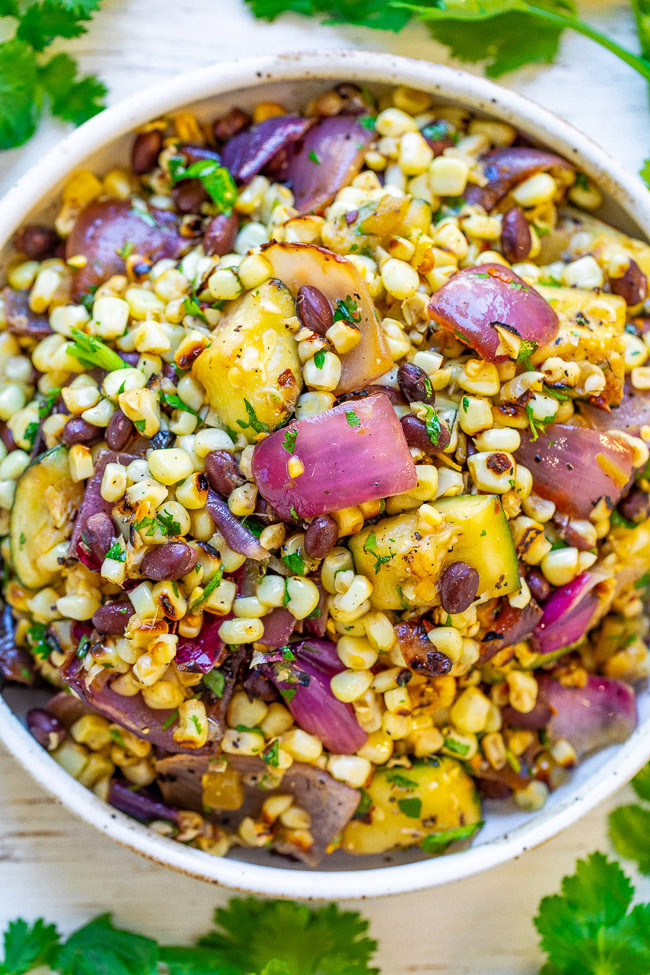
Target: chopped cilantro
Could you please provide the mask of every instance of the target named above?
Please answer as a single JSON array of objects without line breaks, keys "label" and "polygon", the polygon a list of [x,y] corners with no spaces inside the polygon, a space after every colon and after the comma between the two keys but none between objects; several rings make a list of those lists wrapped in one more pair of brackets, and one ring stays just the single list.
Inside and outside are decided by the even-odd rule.
[{"label": "chopped cilantro", "polygon": [[116,254],[124,260],[126,261],[133,251],[135,246],[134,242],[131,240],[127,240],[121,247],[116,250]]},{"label": "chopped cilantro", "polygon": [[29,443],[32,448],[33,448],[39,429],[39,423],[35,421],[31,421],[27,426],[24,433],[24,437]]},{"label": "chopped cilantro", "polygon": [[275,768],[279,767],[279,742],[277,738],[263,750],[262,757],[265,763],[270,766]]},{"label": "chopped cilantro", "polygon": [[174,536],[181,534],[180,525],[167,510],[162,510],[164,511],[156,516],[156,520],[162,534]]},{"label": "chopped cilantro", "polygon": [[200,419],[200,414],[184,402],[178,395],[167,393],[162,390],[159,390],[159,399],[162,405],[166,405],[174,409],[178,409],[189,413]]},{"label": "chopped cilantro", "polygon": [[126,557],[126,552],[121,546],[119,542],[116,542],[107,550],[105,558],[120,562],[124,562]]},{"label": "chopped cilantro", "polygon": [[442,853],[453,842],[459,840],[466,839],[474,835],[485,824],[481,821],[475,823],[450,829],[437,833],[430,834],[421,842],[421,849],[428,853]]},{"label": "chopped cilantro", "polygon": [[203,729],[201,724],[197,715],[191,715],[191,720],[195,727],[196,731],[199,736],[203,734]]},{"label": "chopped cilantro", "polygon": [[294,506],[292,504],[290,507],[290,513],[291,517],[299,521],[299,517],[297,512]]},{"label": "chopped cilantro", "polygon": [[376,117],[368,115],[363,117],[359,118],[359,122],[363,128],[370,131],[374,131],[376,127]]},{"label": "chopped cilantro", "polygon": [[192,603],[190,609],[193,610],[208,599],[212,593],[221,583],[223,576],[223,570],[220,566],[204,588],[201,596]]},{"label": "chopped cilantro", "polygon": [[417,787],[418,785],[417,781],[410,779],[406,776],[398,771],[391,771],[388,772],[386,777],[388,782],[395,785],[400,788],[408,789]]},{"label": "chopped cilantro", "polygon": [[225,687],[225,676],[219,669],[215,668],[203,676],[203,682],[216,697],[222,698]]},{"label": "chopped cilantro", "polygon": [[333,317],[333,322],[343,321],[355,325],[361,322],[361,313],[358,309],[358,303],[353,296],[348,295],[345,299],[337,299],[336,306]]},{"label": "chopped cilantro", "polygon": [[190,298],[189,296],[185,296],[184,301],[184,309],[186,314],[193,317],[199,318],[203,323],[208,324],[207,319],[203,311],[195,298]]},{"label": "chopped cilantro", "polygon": [[199,160],[186,167],[182,158],[175,156],[170,159],[169,169],[173,184],[186,179],[199,179],[218,211],[226,214],[230,214],[237,198],[237,187],[228,169],[215,160],[207,159]]},{"label": "chopped cilantro", "polygon": [[470,746],[459,741],[451,737],[446,737],[444,740],[444,746],[448,751],[461,756],[467,756],[470,750]]},{"label": "chopped cilantro", "polygon": [[469,405],[469,397],[465,396],[462,399],[462,408],[464,412],[467,412]]},{"label": "chopped cilantro", "polygon": [[325,359],[325,352],[322,348],[315,353],[314,358],[314,363],[318,369],[322,369],[324,365]]},{"label": "chopped cilantro", "polygon": [[534,366],[531,361],[530,356],[535,352],[538,347],[538,343],[532,340],[522,340],[520,346],[516,361],[518,365],[522,365],[526,371],[534,371]]},{"label": "chopped cilantro", "polygon": [[269,426],[258,419],[254,408],[250,402],[246,399],[244,399],[244,403],[248,417],[248,422],[237,420],[237,424],[243,429],[250,427],[257,433],[265,432],[269,432]]},{"label": "chopped cilantro", "polygon": [[350,427],[360,427],[361,425],[360,421],[357,415],[353,410],[348,410],[345,414],[347,422]]},{"label": "chopped cilantro", "polygon": [[425,408],[426,413],[425,424],[426,432],[430,441],[434,446],[438,446],[441,429],[440,421],[436,411],[431,405],[426,405]]},{"label": "chopped cilantro", "polygon": [[377,552],[377,541],[375,532],[371,532],[366,540],[363,547],[365,551],[371,554],[375,557],[376,561],[374,567],[375,574],[378,574],[382,565],[388,562],[394,557],[395,553],[389,549],[389,554],[381,556]]},{"label": "chopped cilantro", "polygon": [[288,554],[282,556],[282,560],[293,574],[301,575],[305,575],[305,562],[297,552]]},{"label": "chopped cilantro", "polygon": [[90,369],[97,367],[110,371],[129,367],[127,363],[122,360],[118,354],[111,349],[100,339],[94,336],[89,336],[77,329],[72,329],[73,343],[68,345],[67,351],[83,365]]},{"label": "chopped cilantro", "polygon": [[309,160],[318,165],[320,165],[320,161],[315,151],[312,150],[308,155]]},{"label": "chopped cilantro", "polygon": [[368,792],[364,788],[359,788],[360,798],[359,803],[354,814],[353,819],[360,820],[366,819],[373,805],[372,799]]},{"label": "chopped cilantro", "polygon": [[422,801],[416,797],[412,797],[408,798],[400,799],[396,802],[400,810],[405,816],[415,819],[419,819],[421,815]]},{"label": "chopped cilantro", "polygon": [[282,446],[291,454],[293,454],[298,431],[295,428],[291,430],[287,429],[285,432],[284,438]]},{"label": "chopped cilantro", "polygon": [[61,391],[61,387],[55,387],[48,392],[44,400],[40,403],[38,408],[39,418],[43,419],[50,415],[56,401],[60,395]]},{"label": "chopped cilantro", "polygon": [[140,433],[144,433],[146,426],[146,422],[144,418],[139,420],[134,420],[134,424],[136,428]]},{"label": "chopped cilantro", "polygon": [[167,730],[179,717],[179,710],[175,709],[162,724],[161,726],[163,730]]}]

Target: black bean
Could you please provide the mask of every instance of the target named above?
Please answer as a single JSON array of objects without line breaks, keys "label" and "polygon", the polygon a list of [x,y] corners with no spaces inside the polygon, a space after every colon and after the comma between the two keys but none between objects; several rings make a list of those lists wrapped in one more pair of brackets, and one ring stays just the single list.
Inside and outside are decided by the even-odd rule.
[{"label": "black bean", "polygon": [[397,377],[400,389],[407,402],[422,402],[428,405],[433,405],[435,401],[435,393],[427,373],[421,368],[413,363],[405,362],[399,366]]},{"label": "black bean", "polygon": [[212,256],[222,256],[232,251],[239,228],[239,222],[235,213],[228,214],[219,214],[211,219],[204,230],[202,246],[205,254]]},{"label": "black bean", "polygon": [[625,273],[620,277],[610,279],[610,286],[613,293],[623,298],[629,306],[634,306],[645,300],[648,294],[648,286],[647,279],[636,262],[630,259]]},{"label": "black bean", "polygon": [[238,108],[232,108],[227,114],[216,119],[213,124],[213,130],[215,138],[219,141],[224,141],[232,137],[248,125],[251,121],[250,116]]},{"label": "black bean", "polygon": [[166,543],[148,552],[142,562],[142,572],[148,578],[155,581],[172,580],[180,579],[193,569],[196,563],[197,556],[196,551],[184,542],[177,541]]},{"label": "black bean", "polygon": [[100,511],[90,516],[87,521],[82,534],[96,560],[101,563],[112,544],[115,537],[115,527],[111,517],[105,512]]},{"label": "black bean", "polygon": [[15,236],[14,245],[17,251],[24,253],[28,258],[39,261],[51,256],[59,241],[58,234],[51,228],[40,225],[28,225],[19,230]]},{"label": "black bean", "polygon": [[623,517],[629,521],[637,523],[646,519],[650,513],[650,498],[647,493],[636,487],[633,487],[625,498],[618,504],[618,510]]},{"label": "black bean", "polygon": [[27,713],[26,720],[29,732],[42,747],[49,751],[54,751],[66,737],[66,730],[60,720],[48,710],[41,708],[34,708]]},{"label": "black bean", "polygon": [[319,288],[305,284],[299,289],[296,301],[296,308],[297,314],[304,326],[321,335],[325,334],[333,322],[333,312],[329,301]]},{"label": "black bean", "polygon": [[513,207],[505,213],[502,219],[501,240],[503,253],[507,260],[511,262],[523,261],[529,255],[532,245],[532,237],[530,227],[522,210],[518,207]]},{"label": "black bean", "polygon": [[109,448],[118,451],[122,450],[134,432],[134,428],[132,423],[126,415],[118,408],[113,413],[106,429],[106,441]]},{"label": "black bean", "polygon": [[245,479],[241,473],[237,463],[231,454],[224,450],[217,450],[207,455],[205,459],[205,473],[212,489],[226,499],[234,489],[245,483]]},{"label": "black bean", "polygon": [[93,626],[101,633],[113,635],[123,635],[126,629],[129,620],[135,611],[131,603],[126,601],[116,601],[103,604],[93,613],[92,620]]},{"label": "black bean", "polygon": [[63,442],[70,446],[76,444],[88,444],[101,438],[101,429],[89,423],[79,416],[75,416],[66,422],[62,435]]},{"label": "black bean", "polygon": [[132,149],[131,163],[134,174],[142,174],[150,172],[156,167],[163,142],[163,134],[161,130],[157,129],[151,131],[137,134]]},{"label": "black bean", "polygon": [[164,449],[172,447],[175,441],[175,435],[168,430],[161,429],[150,439],[151,449]]},{"label": "black bean", "polygon": [[550,585],[540,570],[536,568],[528,569],[526,577],[526,581],[528,585],[531,595],[538,603],[543,603],[548,599],[551,593],[551,587]]},{"label": "black bean", "polygon": [[443,421],[439,421],[440,428],[437,434],[437,442],[433,442],[436,438],[435,431],[429,436],[425,422],[413,414],[406,414],[400,421],[407,444],[411,447],[418,448],[429,456],[441,453],[448,445],[450,441],[449,429]]},{"label": "black bean", "polygon": [[314,518],[309,524],[305,532],[304,545],[305,552],[308,557],[316,559],[323,559],[334,547],[338,538],[338,526],[335,520],[329,515],[321,515]]},{"label": "black bean", "polygon": [[185,179],[176,184],[172,190],[172,196],[176,209],[182,213],[199,213],[201,205],[209,199],[203,185],[199,179]]},{"label": "black bean", "polygon": [[478,571],[460,560],[448,566],[443,572],[440,579],[439,588],[442,607],[447,613],[454,614],[464,612],[471,604],[476,596],[479,583],[479,576]]}]

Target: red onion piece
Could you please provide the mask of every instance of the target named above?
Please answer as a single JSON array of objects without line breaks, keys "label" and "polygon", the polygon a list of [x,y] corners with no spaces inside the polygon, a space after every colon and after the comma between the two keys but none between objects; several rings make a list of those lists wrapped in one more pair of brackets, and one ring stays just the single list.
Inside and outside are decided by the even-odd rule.
[{"label": "red onion piece", "polygon": [[218,635],[219,628],[226,618],[232,618],[231,615],[224,617],[205,614],[202,628],[198,636],[193,638],[180,638],[178,643],[175,664],[178,670],[186,672],[207,674],[224,660],[227,652],[225,645]]},{"label": "red onion piece", "polygon": [[319,572],[309,577],[319,590],[320,595],[317,610],[318,615],[306,618],[303,622],[303,628],[306,633],[312,637],[320,639],[325,637],[327,630],[327,622],[329,614],[327,603],[329,595],[322,584]]},{"label": "red onion piece", "polygon": [[47,315],[34,313],[29,306],[29,291],[18,291],[6,286],[1,293],[4,304],[4,311],[7,322],[7,331],[20,336],[27,336],[36,339],[44,338],[52,332]]},{"label": "red onion piece", "polygon": [[294,194],[295,206],[300,213],[321,211],[332,202],[338,191],[350,181],[360,170],[367,147],[375,137],[375,133],[363,127],[354,116],[340,115],[319,120],[307,132],[296,152],[291,155],[281,177],[288,182]]},{"label": "red onion piece", "polygon": [[16,646],[14,632],[14,621],[10,606],[5,605],[0,620],[0,679],[30,685],[34,680],[34,662],[30,653],[26,649]]},{"label": "red onion piece", "polygon": [[623,397],[619,406],[614,407],[610,410],[602,409],[590,403],[584,402],[580,404],[580,411],[594,428],[600,431],[620,430],[632,436],[639,436],[641,427],[650,425],[650,393],[645,391],[637,390],[627,381],[624,388]]},{"label": "red onion piece", "polygon": [[107,199],[90,203],[78,216],[66,244],[66,258],[82,255],[88,259],[86,265],[75,273],[72,286],[72,296],[76,301],[93,286],[100,284],[112,275],[124,273],[126,263],[120,255],[128,241],[132,246],[132,251],[154,261],[166,258],[177,259],[189,246],[192,239],[180,236],[177,214],[136,204],[130,200]]},{"label": "red onion piece", "polygon": [[312,124],[311,119],[281,115],[267,119],[250,128],[235,135],[224,146],[222,152],[222,161],[237,182],[247,183],[267,165],[280,151],[285,150],[302,137]]},{"label": "red onion piece", "polygon": [[227,503],[213,491],[209,490],[206,503],[206,507],[215,524],[220,530],[227,544],[232,550],[249,558],[257,560],[267,559],[270,554],[268,550],[261,546],[257,538],[239,520],[230,510]]},{"label": "red onion piece", "polygon": [[554,424],[533,441],[531,433],[521,430],[521,445],[516,454],[516,460],[531,470],[536,493],[547,500],[553,501],[560,512],[576,519],[588,519],[594,505],[604,496],[610,509],[618,503],[633,471],[633,449],[621,438],[584,427]]},{"label": "red onion piece", "polygon": [[481,645],[481,663],[489,660],[499,651],[529,638],[543,617],[543,610],[533,598],[523,609],[512,607],[506,599],[501,602],[497,614],[489,624],[490,629],[483,637]]},{"label": "red onion piece", "polygon": [[552,711],[548,732],[551,739],[566,738],[575,749],[579,757],[600,748],[627,740],[638,724],[636,698],[632,687],[621,681],[590,674],[584,687],[567,687],[549,676],[538,676],[540,697]]},{"label": "red onion piece", "polygon": [[[415,467],[400,424],[387,396],[380,393],[352,403],[344,403],[318,415],[295,421],[256,444],[252,461],[253,475],[261,493],[282,518],[290,518],[294,511],[299,518],[309,519],[318,515],[407,491],[417,484]],[[283,445],[287,436],[296,432],[293,453],[304,464],[304,474],[292,479],[288,472],[289,451]]]},{"label": "red onion piece", "polygon": [[557,333],[559,325],[558,317],[549,303],[533,288],[516,275],[510,268],[496,264],[483,264],[462,269],[456,273],[431,297],[428,309],[430,317],[438,324],[462,339],[485,359],[492,362],[507,361],[508,355],[499,351],[501,339],[494,325],[502,325],[515,332],[524,340],[535,342],[540,347],[550,342]]},{"label": "red onion piece", "polygon": [[540,730],[548,725],[553,713],[546,703],[538,698],[535,706],[532,711],[525,713],[519,712],[509,705],[507,705],[501,708],[501,713],[504,723],[515,727],[533,731]]},{"label": "red onion piece", "polygon": [[[275,666],[264,665],[264,672],[284,695],[286,705],[290,710],[297,724],[305,731],[318,737],[328,750],[336,754],[353,754],[367,742],[367,735],[359,726],[352,705],[341,702],[333,695],[330,685],[331,677],[345,668],[338,656],[335,645],[327,641],[309,640],[290,645],[296,661],[283,661]],[[282,674],[292,675],[290,680],[282,680]]]},{"label": "red onion piece", "polygon": [[153,820],[164,820],[172,822],[178,822],[178,810],[171,807],[162,802],[146,789],[133,790],[132,786],[125,780],[112,779],[110,784],[108,798],[109,804],[130,816],[143,822],[149,822]]},{"label": "red onion piece", "polygon": [[580,640],[589,628],[599,605],[599,597],[591,590],[604,579],[601,573],[584,572],[570,583],[554,591],[544,605],[543,616],[534,631],[534,643],[539,654],[548,654],[572,645]]},{"label": "red onion piece", "polygon": [[283,608],[275,608],[268,614],[262,618],[264,629],[263,635],[258,642],[269,649],[276,649],[285,646],[288,642],[294,631],[297,622],[294,616],[287,610]]},{"label": "red onion piece", "polygon": [[110,516],[115,503],[104,500],[101,494],[101,484],[105,468],[108,463],[119,463],[126,466],[138,457],[134,454],[119,453],[109,450],[103,450],[96,459],[94,474],[86,483],[84,494],[77,516],[70,541],[69,552],[71,556],[79,558],[88,567],[96,571],[101,567],[96,564],[96,560],[83,544],[82,537],[88,520],[91,516],[102,512]]},{"label": "red onion piece", "polygon": [[484,186],[468,185],[463,196],[468,203],[482,206],[488,213],[518,183],[539,172],[548,171],[557,174],[562,182],[568,183],[574,170],[573,166],[560,156],[531,146],[511,146],[493,149],[480,159],[488,183]]}]

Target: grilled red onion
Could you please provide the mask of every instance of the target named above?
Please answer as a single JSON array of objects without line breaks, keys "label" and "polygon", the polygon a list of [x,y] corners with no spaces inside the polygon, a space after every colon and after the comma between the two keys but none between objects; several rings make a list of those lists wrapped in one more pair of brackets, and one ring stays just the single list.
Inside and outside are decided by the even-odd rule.
[{"label": "grilled red onion", "polygon": [[108,801],[110,805],[132,817],[143,822],[149,822],[153,820],[164,820],[177,823],[179,816],[178,811],[162,802],[146,789],[135,789],[125,780],[112,779],[109,788]]},{"label": "grilled red onion", "polygon": [[5,604],[0,619],[0,679],[11,681],[23,684],[32,684],[34,677],[34,662],[32,656],[22,647],[17,646],[15,642],[13,615],[9,606]]},{"label": "grilled red onion", "polygon": [[222,662],[227,653],[225,645],[218,635],[219,628],[224,620],[232,616],[222,617],[205,614],[202,629],[196,638],[180,638],[178,643],[175,664],[178,670],[186,672],[207,674]]},{"label": "grilled red onion", "polygon": [[516,454],[517,461],[522,463],[532,472],[535,491],[538,495],[553,502],[561,513],[575,519],[588,519],[594,505],[604,496],[610,508],[614,507],[622,495],[633,471],[633,450],[622,438],[583,427],[554,424],[544,433],[539,433],[535,441],[529,432],[521,431],[521,445]]},{"label": "grilled red onion", "polygon": [[564,648],[569,647],[581,640],[589,628],[599,604],[599,598],[593,591],[594,587],[605,578],[601,573],[591,572],[584,572],[571,582],[564,586],[555,590],[544,605],[542,618],[535,628],[533,638],[535,647],[540,654],[548,654]]},{"label": "grilled red onion", "polygon": [[29,291],[18,291],[6,286],[1,293],[4,305],[4,311],[7,323],[7,331],[20,336],[26,336],[36,339],[44,338],[52,332],[47,315],[34,313],[29,306]]},{"label": "grilled red onion", "polygon": [[484,186],[470,185],[465,189],[464,198],[469,203],[482,206],[489,213],[503,197],[518,183],[539,172],[546,171],[558,176],[561,182],[568,184],[572,180],[573,166],[561,157],[547,151],[528,146],[511,146],[492,149],[480,159],[488,183]]},{"label": "grilled red onion", "polygon": [[490,629],[483,637],[481,645],[481,662],[487,661],[503,648],[511,646],[524,640],[531,636],[543,616],[543,610],[532,597],[527,606],[522,609],[511,607],[507,599],[502,600],[495,616],[489,625]]},{"label": "grilled red onion", "polygon": [[496,326],[500,326],[524,340],[534,342],[541,348],[555,337],[559,326],[558,317],[549,303],[536,291],[509,268],[496,264],[484,264],[466,268],[454,274],[430,299],[428,311],[434,321],[463,340],[486,360],[494,362],[506,361],[508,357]]},{"label": "grilled red onion", "polygon": [[540,699],[551,709],[552,716],[548,725],[548,733],[551,739],[566,738],[577,752],[579,758],[588,753],[615,743],[621,743],[627,740],[638,724],[636,698],[633,688],[621,681],[590,674],[584,687],[568,687],[548,676],[538,677]]},{"label": "grilled red onion", "polygon": [[288,642],[294,631],[297,622],[294,616],[287,610],[281,607],[274,609],[261,619],[265,628],[263,634],[258,642],[266,647],[270,649],[275,649],[285,646]]},{"label": "grilled red onion", "polygon": [[311,119],[283,115],[267,119],[250,128],[240,132],[231,138],[224,146],[222,152],[222,161],[237,182],[247,183],[269,163],[280,151],[285,150],[303,136],[312,123]]},{"label": "grilled red onion", "polygon": [[620,430],[632,436],[640,436],[641,427],[650,425],[650,393],[646,391],[635,390],[629,381],[625,384],[622,401],[619,406],[614,407],[610,410],[602,409],[588,402],[580,402],[580,411],[587,419],[591,426],[600,431]]},{"label": "grilled red onion", "polygon": [[230,510],[227,503],[213,491],[209,490],[206,503],[206,507],[213,520],[222,533],[227,544],[232,550],[249,558],[260,560],[267,559],[270,553],[259,542],[249,529],[244,526]]},{"label": "grilled red onion", "polygon": [[69,552],[72,557],[77,557],[90,568],[95,570],[99,568],[96,558],[83,543],[81,535],[85,533],[88,520],[92,516],[102,512],[110,517],[114,504],[105,500],[101,494],[101,486],[104,470],[108,463],[119,463],[126,466],[138,457],[134,454],[117,453],[110,450],[100,451],[96,460],[94,474],[87,482],[70,541]]},{"label": "grilled red onion", "polygon": [[[299,518],[309,519],[318,515],[407,491],[416,485],[417,479],[413,460],[394,410],[386,396],[379,393],[361,400],[342,404],[318,415],[295,421],[258,443],[253,453],[252,470],[260,491],[282,518],[289,518],[295,512]],[[296,433],[292,453],[304,464],[304,473],[294,479],[288,475],[288,461],[292,455],[283,444]]]}]

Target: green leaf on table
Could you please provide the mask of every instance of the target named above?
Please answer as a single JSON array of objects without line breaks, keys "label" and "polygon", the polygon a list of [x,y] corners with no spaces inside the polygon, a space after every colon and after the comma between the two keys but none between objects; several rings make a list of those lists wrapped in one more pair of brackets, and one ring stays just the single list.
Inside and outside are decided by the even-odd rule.
[{"label": "green leaf on table", "polygon": [[609,860],[601,853],[594,853],[585,860],[578,860],[574,874],[563,879],[561,894],[543,898],[534,922],[541,937],[541,946],[550,958],[541,975],[646,975],[650,970],[650,905],[640,905],[628,913],[635,889],[618,864]]},{"label": "green leaf on table", "polygon": [[625,858],[635,861],[640,871],[645,874],[650,874],[650,809],[642,807],[638,804],[631,804],[621,806],[613,810],[609,818],[609,829],[612,842],[618,853]]},{"label": "green leaf on table", "polygon": [[4,935],[4,959],[0,966],[1,975],[22,975],[39,966],[47,965],[52,962],[59,948],[59,935],[55,925],[45,923],[43,919],[38,919],[31,925],[22,919],[18,919],[9,923]]},{"label": "green leaf on table", "polygon": [[22,41],[14,38],[0,43],[0,150],[16,147],[27,141],[34,133],[40,114],[40,101],[37,97],[37,71],[34,51]]},{"label": "green leaf on table", "polygon": [[641,770],[631,781],[631,786],[639,797],[639,798],[650,801],[650,761]]},{"label": "green leaf on table", "polygon": [[148,938],[114,927],[109,914],[104,914],[78,930],[72,935],[61,949],[56,966],[61,975],[157,975],[159,950],[156,942]]},{"label": "green leaf on table", "polygon": [[28,4],[21,14],[16,36],[31,45],[36,51],[41,51],[56,38],[75,38],[86,32],[85,22],[89,21],[98,8],[101,0],[41,0]]},{"label": "green leaf on table", "polygon": [[268,975],[340,975],[377,975],[377,969],[368,967],[377,943],[366,936],[368,924],[357,912],[340,911],[335,904],[312,910],[307,905],[284,901],[258,901],[253,898],[231,900],[227,908],[219,908],[215,913],[216,930],[201,940],[200,945],[221,950],[226,960],[244,973],[255,972],[262,973],[273,959],[282,958],[287,970],[277,967],[267,969]]},{"label": "green leaf on table", "polygon": [[241,975],[241,970],[230,965],[225,962],[221,953],[215,950],[198,947],[164,946],[160,948],[159,961],[167,967],[169,975]]},{"label": "green leaf on table", "polygon": [[346,23],[375,28],[389,30],[397,32],[403,28],[410,18],[409,12],[392,6],[387,0],[246,0],[257,18],[272,20],[285,12],[290,12],[319,17],[326,23]]},{"label": "green leaf on table", "polygon": [[102,82],[93,75],[77,79],[77,64],[68,54],[58,54],[39,69],[39,80],[50,99],[52,114],[76,125],[80,124],[96,114],[104,108],[103,99],[106,94],[106,89]]},{"label": "green leaf on table", "polygon": [[644,163],[640,171],[640,175],[645,182],[648,187],[650,187],[650,159],[647,159]]}]

